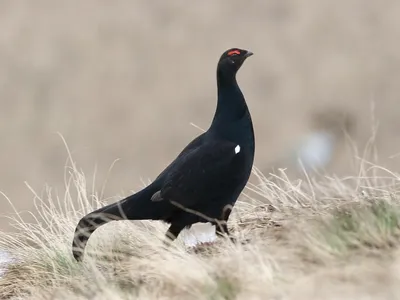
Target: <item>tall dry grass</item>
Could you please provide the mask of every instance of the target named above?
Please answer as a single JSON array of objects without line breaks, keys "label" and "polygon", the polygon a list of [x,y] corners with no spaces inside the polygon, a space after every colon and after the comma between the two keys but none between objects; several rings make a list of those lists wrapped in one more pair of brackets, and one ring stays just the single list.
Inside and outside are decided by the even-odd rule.
[{"label": "tall dry grass", "polygon": [[70,251],[75,225],[83,215],[105,204],[101,196],[88,188],[85,175],[71,159],[65,173],[65,191],[61,196],[49,188],[42,195],[34,192],[35,210],[31,212],[37,221],[30,223],[24,222],[17,211],[9,217],[16,233],[0,233],[0,247],[11,253],[13,259],[0,281],[0,299],[239,299],[397,299],[400,295],[397,285],[400,281],[400,255],[399,248],[400,222],[399,175],[362,160],[357,176],[340,179],[326,176],[318,180],[308,177],[302,181],[290,181],[283,171],[265,176],[254,167],[253,173],[258,179],[258,184],[249,184],[243,196],[237,204],[229,224],[233,233],[242,243],[233,244],[221,238],[212,245],[187,248],[180,237],[168,250],[162,245],[166,226],[159,222],[144,221],[136,222],[122,221],[109,223],[96,231],[89,241],[83,263],[75,262]]}]

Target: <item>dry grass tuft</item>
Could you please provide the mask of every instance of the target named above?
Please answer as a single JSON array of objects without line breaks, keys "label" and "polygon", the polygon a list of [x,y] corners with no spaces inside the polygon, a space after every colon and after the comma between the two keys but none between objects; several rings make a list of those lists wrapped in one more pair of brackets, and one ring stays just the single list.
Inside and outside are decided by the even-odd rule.
[{"label": "dry grass tuft", "polygon": [[32,214],[41,218],[32,223],[23,222],[18,213],[10,218],[17,233],[0,233],[0,247],[11,253],[13,260],[0,281],[0,299],[7,299],[203,299],[320,299],[321,296],[363,299],[373,293],[376,299],[390,299],[396,294],[400,276],[399,252],[400,214],[398,191],[399,176],[387,171],[390,176],[372,177],[363,171],[357,177],[340,180],[336,178],[325,178],[319,181],[311,179],[294,183],[284,176],[268,179],[255,168],[253,173],[259,178],[259,185],[249,185],[245,193],[251,193],[253,197],[238,202],[229,225],[240,242],[234,245],[223,238],[210,245],[201,245],[194,249],[187,249],[180,238],[167,250],[162,243],[166,226],[158,222],[114,222],[102,227],[93,234],[86,249],[87,253],[83,263],[75,262],[70,251],[74,228],[81,216],[105,204],[95,193],[89,194],[83,173],[73,164],[68,170],[65,193],[61,198],[49,190],[42,196],[35,194],[36,209]]}]

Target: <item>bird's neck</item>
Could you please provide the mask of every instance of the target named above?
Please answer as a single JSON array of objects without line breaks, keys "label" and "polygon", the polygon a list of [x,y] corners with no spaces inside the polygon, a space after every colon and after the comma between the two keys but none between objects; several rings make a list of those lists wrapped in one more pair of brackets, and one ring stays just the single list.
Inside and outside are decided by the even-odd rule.
[{"label": "bird's neck", "polygon": [[231,72],[223,71],[225,70],[217,69],[217,81],[218,97],[217,106],[212,125],[217,125],[221,122],[230,122],[238,120],[242,118],[248,111],[245,99],[237,83],[236,78],[236,74]]},{"label": "bird's neck", "polygon": [[217,78],[218,98],[216,111],[211,125],[207,133],[212,136],[229,140],[237,143],[249,150],[251,154],[251,159],[255,158],[254,157],[255,146],[253,125],[250,114],[244,97],[237,83],[235,74],[231,74],[230,72],[217,72]]}]

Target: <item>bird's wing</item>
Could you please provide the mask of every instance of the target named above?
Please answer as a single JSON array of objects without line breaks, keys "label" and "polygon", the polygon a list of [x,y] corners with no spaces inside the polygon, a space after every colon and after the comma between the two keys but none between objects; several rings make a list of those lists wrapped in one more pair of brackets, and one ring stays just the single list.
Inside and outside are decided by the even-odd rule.
[{"label": "bird's wing", "polygon": [[156,181],[163,181],[166,176],[174,166],[175,165],[177,161],[179,161],[185,156],[201,146],[203,144],[205,133],[202,133],[202,134],[198,136],[194,139],[178,154],[177,158],[160,173],[155,180]]},{"label": "bird's wing", "polygon": [[174,161],[166,175],[161,191],[154,197],[153,201],[167,200],[176,202],[181,206],[188,208],[192,207],[200,202],[217,200],[224,196],[241,182],[243,175],[241,171],[245,163],[245,158],[241,150],[240,145],[227,141],[208,141],[188,152]]},{"label": "bird's wing", "polygon": [[182,150],[178,156],[178,158],[183,156],[192,150],[193,150],[199,147],[203,144],[206,133],[202,133],[194,139]]}]

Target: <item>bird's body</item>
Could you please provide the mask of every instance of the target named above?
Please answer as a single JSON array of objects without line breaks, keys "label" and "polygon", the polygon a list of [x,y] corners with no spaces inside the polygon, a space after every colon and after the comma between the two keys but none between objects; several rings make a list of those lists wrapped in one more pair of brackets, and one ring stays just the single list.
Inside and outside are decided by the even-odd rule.
[{"label": "bird's body", "polygon": [[236,74],[245,59],[253,53],[235,48],[227,51],[221,56],[217,69],[218,101],[216,111],[210,128],[187,145],[171,164],[148,186],[137,193],[115,203],[99,209],[83,217],[77,226],[73,243],[73,254],[76,259],[80,260],[89,237],[98,227],[114,219],[141,220],[162,220],[171,224],[167,234],[170,239],[175,239],[184,228],[198,222],[210,222],[216,225],[217,234],[229,234],[226,223],[232,208],[248,180],[252,169],[255,149],[254,134],[251,117],[243,95],[236,81]]}]

